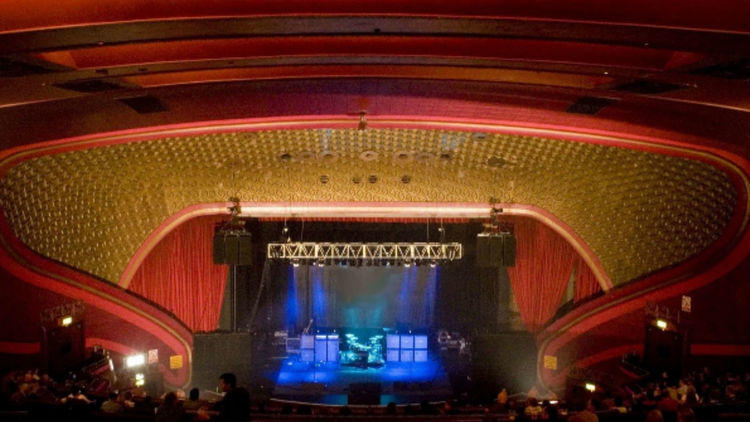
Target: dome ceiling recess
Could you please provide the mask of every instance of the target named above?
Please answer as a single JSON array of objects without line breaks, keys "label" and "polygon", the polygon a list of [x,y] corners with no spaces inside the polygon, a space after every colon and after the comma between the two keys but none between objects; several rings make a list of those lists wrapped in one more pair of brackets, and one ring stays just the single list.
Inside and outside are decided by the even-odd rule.
[{"label": "dome ceiling recess", "polygon": [[591,247],[615,286],[685,260],[707,248],[722,235],[732,217],[738,195],[729,177],[717,168],[697,160],[609,146],[525,136],[471,132],[412,129],[315,129],[238,132],[167,138],[105,146],[43,156],[23,161],[10,168],[0,181],[0,205],[16,237],[38,253],[115,283],[143,242],[167,218],[191,205],[225,201],[232,195],[244,201],[281,202],[325,201],[336,202],[487,202],[491,196],[499,202],[531,205],[547,210],[569,225]]}]

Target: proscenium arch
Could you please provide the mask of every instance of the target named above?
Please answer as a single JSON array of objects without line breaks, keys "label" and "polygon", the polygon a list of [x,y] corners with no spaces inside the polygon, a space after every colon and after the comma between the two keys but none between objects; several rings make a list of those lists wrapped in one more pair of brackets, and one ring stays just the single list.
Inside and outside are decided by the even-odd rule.
[{"label": "proscenium arch", "polygon": [[[396,116],[368,117],[369,128],[376,129],[445,130],[488,133],[501,135],[542,136],[559,141],[571,141],[584,144],[594,144],[684,158],[705,163],[717,169],[728,177],[740,197],[746,197],[747,179],[735,163],[739,158],[723,151],[704,146],[686,145],[672,139],[655,139],[600,132],[581,133],[568,128],[552,127],[543,125],[522,127],[503,124],[496,122],[468,121],[448,121],[444,118],[438,119],[407,119]],[[49,155],[104,146],[127,144],[132,142],[156,140],[166,137],[205,136],[234,132],[310,130],[351,130],[357,126],[359,118],[351,116],[328,116],[311,118],[302,116],[298,118],[256,119],[205,122],[92,135],[38,144],[7,151],[4,157],[0,157],[0,173],[4,178],[10,169],[24,161]],[[143,258],[142,251],[146,242],[141,241],[138,252],[129,258],[126,270],[108,279],[125,284],[136,268],[133,264]],[[735,206],[733,219],[739,218],[746,219],[744,204],[740,201]],[[609,276],[600,271],[597,277],[605,290],[613,285]],[[483,196],[473,200],[482,202],[480,207],[489,207]],[[576,247],[576,242],[570,242],[581,252],[585,247]],[[514,208],[514,204],[506,204],[505,208]],[[724,233],[724,237],[732,237],[733,233]],[[581,253],[585,257],[594,254]],[[737,212],[742,207],[743,213]]]},{"label": "proscenium arch", "polygon": [[[551,228],[565,239],[584,260],[591,269],[603,291],[607,291],[614,286],[596,256],[581,238],[564,222],[547,211],[528,205],[495,203],[491,204],[459,203],[259,203],[241,202],[242,217],[269,217],[310,218],[330,217],[337,218],[424,218],[428,219],[453,218],[484,218],[490,215],[491,209],[502,209],[504,215],[530,217]],[[155,230],[141,246],[128,264],[118,283],[122,288],[127,288],[140,265],[160,240],[185,221],[199,216],[212,215],[229,215],[228,208],[234,203],[213,203],[188,207],[172,216]]]}]

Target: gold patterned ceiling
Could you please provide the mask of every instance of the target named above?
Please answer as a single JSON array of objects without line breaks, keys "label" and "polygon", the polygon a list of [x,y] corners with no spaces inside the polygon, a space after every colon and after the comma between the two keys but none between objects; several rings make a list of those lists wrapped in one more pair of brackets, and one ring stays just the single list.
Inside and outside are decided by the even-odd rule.
[{"label": "gold patterned ceiling", "polygon": [[17,237],[36,252],[116,283],[138,246],[169,216],[193,204],[225,201],[232,195],[246,201],[453,201],[486,203],[491,196],[502,202],[533,205],[548,210],[574,229],[595,253],[615,285],[685,260],[701,251],[719,237],[733,215],[737,194],[727,175],[712,166],[699,161],[615,147],[523,136],[417,129],[326,130],[322,129],[225,133],[187,137],[177,137],[100,147],[33,158],[14,166],[0,182],[0,205]]}]

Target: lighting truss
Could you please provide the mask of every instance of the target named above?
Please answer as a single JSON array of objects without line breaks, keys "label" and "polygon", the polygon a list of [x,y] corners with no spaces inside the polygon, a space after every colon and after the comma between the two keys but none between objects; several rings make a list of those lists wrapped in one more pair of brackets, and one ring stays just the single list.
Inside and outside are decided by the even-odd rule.
[{"label": "lighting truss", "polygon": [[287,242],[285,243],[268,243],[267,258],[272,259],[287,259],[297,262],[303,261],[322,262],[353,261],[359,260],[376,264],[383,263],[418,263],[422,262],[429,263],[462,259],[462,244],[457,242],[449,243],[328,243],[306,242]]}]

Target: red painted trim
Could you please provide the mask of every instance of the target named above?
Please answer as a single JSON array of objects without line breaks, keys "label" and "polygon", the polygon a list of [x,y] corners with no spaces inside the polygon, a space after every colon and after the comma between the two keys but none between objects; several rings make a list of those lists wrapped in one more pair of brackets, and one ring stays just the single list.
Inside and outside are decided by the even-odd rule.
[{"label": "red painted trim", "polygon": [[[618,302],[616,297],[605,297],[602,305],[600,300],[594,300],[600,303],[600,310],[595,310],[591,315],[585,316],[571,326],[555,333],[551,333],[554,337],[549,338],[543,342],[539,349],[539,356],[548,355],[554,355],[564,346],[577,337],[598,326],[626,313],[645,308],[647,302],[659,302],[699,288],[716,280],[729,272],[747,257],[750,252],[750,233],[746,230],[739,245],[726,256],[705,272],[680,282],[655,287],[650,291],[642,293],[635,297]],[[560,379],[556,376],[547,380],[549,374],[539,362],[538,371],[542,382],[549,385],[554,385]],[[614,303],[614,306],[607,307],[607,303]],[[550,328],[543,335],[550,335]]]},{"label": "red painted trim", "polygon": [[94,346],[98,345],[102,347],[107,350],[115,352],[121,355],[126,356],[138,353],[138,351],[128,346],[121,343],[106,339],[99,338],[95,337],[87,337],[85,340],[85,347],[90,348]]},{"label": "red painted trim", "polygon": [[[263,36],[244,38],[216,38],[192,40],[173,40],[101,46],[77,49],[56,50],[52,53],[38,53],[37,57],[63,65],[73,65],[77,69],[96,69],[126,65],[220,60],[230,57],[234,59],[252,58],[357,56],[382,57],[425,57],[510,60],[524,62],[533,62],[598,65],[654,71],[663,69],[673,55],[673,51],[652,49],[641,46],[605,45],[563,40],[475,37],[468,44],[465,37],[452,36],[352,35],[307,35],[303,37],[291,36]],[[299,66],[300,74],[305,74],[305,67]]]},{"label": "red painted trim", "polygon": [[690,354],[693,355],[722,356],[750,356],[750,345],[720,344],[693,344],[690,348]]},{"label": "red painted trim", "polygon": [[615,78],[593,74],[580,74],[550,70],[537,70],[460,66],[389,64],[338,64],[334,65],[318,64],[311,64],[302,66],[250,67],[239,67],[193,70],[183,70],[127,76],[122,79],[143,88],[156,88],[188,85],[275,80],[302,80],[338,78],[343,79],[373,78],[384,79],[403,79],[451,81],[456,80],[481,82],[514,83],[529,85],[581,89],[592,89],[615,82]]},{"label": "red painted trim", "polygon": [[35,354],[40,353],[41,348],[39,342],[18,342],[0,341],[0,354]]},{"label": "red painted trim", "polygon": [[108,283],[96,280],[91,277],[41,257],[30,250],[17,239],[4,218],[4,214],[0,213],[0,236],[2,236],[2,246],[0,250],[0,263],[10,274],[27,283],[87,303],[128,322],[152,335],[176,353],[187,357],[186,371],[182,371],[169,379],[176,386],[183,386],[190,381],[190,365],[192,333],[167,314],[144,301]]},{"label": "red painted trim", "polygon": [[590,367],[602,362],[615,358],[620,358],[625,354],[634,351],[641,354],[643,353],[643,346],[642,342],[637,344],[631,344],[620,346],[597,353],[593,355],[589,356],[584,359],[577,361],[575,365],[584,368]]},{"label": "red painted trim", "polygon": [[[551,385],[562,385],[571,369],[573,367],[587,368],[614,359],[619,359],[625,354],[634,351],[642,355],[644,347],[642,343],[636,343],[619,346],[604,350],[574,362],[574,363],[558,371],[544,370],[548,375],[547,382]],[[750,345],[720,344],[692,344],[690,350],[690,354],[698,356],[750,356]],[[638,376],[620,368],[622,371],[632,378],[637,378]]]},{"label": "red painted trim", "polygon": [[521,0],[505,1],[477,0],[465,4],[447,1],[401,0],[359,1],[328,0],[315,2],[294,0],[278,1],[233,1],[213,2],[191,1],[157,3],[142,1],[113,1],[104,8],[97,1],[85,0],[70,1],[52,8],[47,0],[8,1],[0,3],[0,13],[5,19],[3,33],[82,26],[105,23],[155,21],[162,20],[241,17],[312,16],[373,16],[394,17],[405,16],[460,18],[510,18],[529,21],[579,22],[619,25],[735,32],[747,32],[747,22],[743,19],[750,11],[740,3],[693,1],[681,3],[682,7],[654,8],[652,3],[645,0],[634,0],[622,5],[592,1],[578,1],[571,4],[555,2],[530,2]]}]

